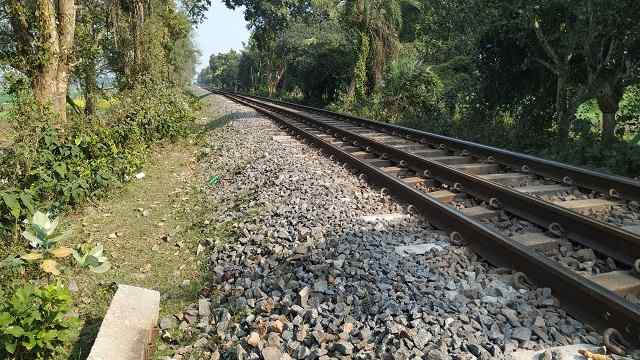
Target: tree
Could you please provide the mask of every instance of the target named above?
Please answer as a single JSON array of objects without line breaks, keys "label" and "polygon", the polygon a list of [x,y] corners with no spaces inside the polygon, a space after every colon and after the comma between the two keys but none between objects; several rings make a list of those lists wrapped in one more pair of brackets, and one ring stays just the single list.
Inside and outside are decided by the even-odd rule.
[{"label": "tree", "polygon": [[283,90],[293,91],[297,93],[301,92],[305,102],[324,105],[335,100],[341,88],[349,83],[353,70],[354,54],[354,47],[346,31],[340,26],[337,16],[317,17],[293,21],[286,31],[279,35],[277,41],[284,48],[288,49],[286,58],[288,70],[281,85]]},{"label": "tree", "polygon": [[567,139],[570,124],[579,105],[592,98],[596,98],[603,115],[601,137],[603,143],[611,143],[615,138],[616,114],[626,87],[640,81],[640,24],[636,21],[640,14],[640,6],[636,1],[628,0],[613,2],[602,0],[588,0],[584,2],[575,2],[568,0],[528,2],[518,10],[535,36],[536,44],[530,47],[531,59],[541,65],[556,76],[556,109],[560,125],[560,135],[562,139]]},{"label": "tree", "polygon": [[99,72],[99,67],[104,55],[105,44],[104,39],[106,37],[107,25],[106,7],[103,0],[87,0],[78,6],[76,31],[74,52],[77,59],[74,69],[74,74],[81,85],[85,101],[85,106],[84,110],[86,115],[91,115],[95,114],[98,94],[98,85],[97,80]]},{"label": "tree", "polygon": [[349,92],[359,91],[361,97],[366,90],[367,73],[371,75],[372,88],[377,88],[382,84],[383,72],[388,59],[396,55],[399,48],[399,30],[402,24],[401,1],[395,0],[346,0],[344,6],[345,21],[356,30],[358,42],[358,58],[356,62],[352,84]]},{"label": "tree", "polygon": [[43,105],[51,104],[54,110],[58,114],[60,124],[64,124],[66,120],[66,98],[73,58],[73,51],[75,28],[76,6],[74,0],[58,0],[56,4],[49,0],[32,0],[28,1],[6,0],[4,4],[4,12],[8,17],[13,37],[11,47],[13,54],[8,60],[10,65],[24,74],[30,79],[33,93],[36,100]]},{"label": "tree", "polygon": [[257,49],[265,59],[261,63],[261,72],[266,82],[268,96],[274,95],[283,78],[287,68],[287,63],[284,58],[287,54],[287,49],[282,47],[283,43],[277,43],[278,35],[287,29],[292,18],[305,16],[313,7],[312,3],[304,0],[273,1],[261,0],[224,0],[227,7],[234,9],[241,6],[245,7],[244,15],[249,27],[252,31],[252,38]]},{"label": "tree", "polygon": [[208,66],[202,70],[199,76],[199,83],[213,88],[237,91],[239,87],[239,74],[240,54],[234,50],[228,51],[230,52],[211,55]]}]

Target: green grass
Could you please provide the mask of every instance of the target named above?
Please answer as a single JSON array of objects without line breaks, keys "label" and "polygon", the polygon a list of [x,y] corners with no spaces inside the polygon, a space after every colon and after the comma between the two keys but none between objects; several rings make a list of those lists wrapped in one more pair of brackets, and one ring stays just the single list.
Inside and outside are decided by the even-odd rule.
[{"label": "green grass", "polygon": [[118,283],[158,290],[162,294],[161,315],[173,314],[196,300],[203,281],[202,254],[197,254],[198,245],[202,239],[201,220],[204,213],[212,210],[199,204],[209,204],[201,198],[204,194],[198,189],[205,180],[195,174],[191,166],[194,160],[194,146],[187,144],[174,144],[158,148],[153,157],[144,168],[145,178],[127,185],[121,192],[69,216],[65,220],[73,235],[65,245],[70,246],[86,242],[103,244],[113,266],[107,273],[97,274],[70,267],[64,282],[74,281],[79,290],[74,295],[75,305],[83,324],[76,341],[69,350],[72,359],[82,359],[87,356]]}]

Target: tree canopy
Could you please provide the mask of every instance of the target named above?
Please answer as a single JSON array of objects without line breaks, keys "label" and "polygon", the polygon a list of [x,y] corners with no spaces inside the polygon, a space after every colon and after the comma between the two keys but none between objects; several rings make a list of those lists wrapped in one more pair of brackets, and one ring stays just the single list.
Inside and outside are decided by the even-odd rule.
[{"label": "tree canopy", "polygon": [[236,81],[226,80],[222,83],[206,76],[213,67],[204,70],[199,79],[203,84],[219,86],[232,84],[241,90],[292,99],[390,121],[408,121],[414,126],[522,149],[544,149],[581,144],[598,144],[605,151],[607,145],[626,146],[638,131],[631,125],[638,116],[627,113],[639,83],[640,45],[640,4],[632,0],[617,1],[591,0],[580,2],[565,0],[540,1],[454,0],[389,1],[367,0],[292,0],[275,2],[259,0],[223,0],[231,9],[243,6],[252,36],[245,49],[239,53]]}]

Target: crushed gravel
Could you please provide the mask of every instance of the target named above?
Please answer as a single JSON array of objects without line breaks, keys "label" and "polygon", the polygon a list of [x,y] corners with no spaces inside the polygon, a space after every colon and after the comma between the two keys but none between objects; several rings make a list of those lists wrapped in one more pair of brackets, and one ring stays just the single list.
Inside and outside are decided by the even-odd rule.
[{"label": "crushed gravel", "polygon": [[[512,286],[512,272],[489,265],[464,247],[449,244],[446,234],[433,228],[421,216],[406,213],[406,207],[361,181],[347,170],[319,154],[318,150],[291,140],[273,140],[282,135],[274,124],[249,109],[218,96],[211,96],[211,105],[225,109],[227,124],[210,132],[208,146],[203,152],[200,172],[221,176],[220,182],[211,189],[210,199],[219,206],[207,221],[211,226],[230,224],[232,236],[225,240],[211,239],[208,243],[211,278],[200,300],[181,312],[160,321],[161,336],[166,346],[175,350],[175,355],[166,359],[372,359],[503,359],[516,349],[534,349],[578,343],[602,344],[602,337],[587,326],[569,316],[559,306],[550,289],[518,290]],[[399,219],[386,220],[364,217],[382,214],[405,214]]]}]

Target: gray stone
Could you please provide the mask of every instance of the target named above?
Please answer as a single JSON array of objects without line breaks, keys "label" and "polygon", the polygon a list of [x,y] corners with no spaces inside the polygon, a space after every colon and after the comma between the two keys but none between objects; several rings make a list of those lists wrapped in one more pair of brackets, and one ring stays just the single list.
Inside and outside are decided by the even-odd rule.
[{"label": "gray stone", "polygon": [[264,359],[265,360],[278,360],[282,359],[283,355],[281,351],[276,347],[272,346],[268,346],[263,349],[261,353]]},{"label": "gray stone", "polygon": [[430,350],[427,354],[427,359],[432,360],[450,360],[451,358],[449,355],[440,350],[434,349],[435,350]]},{"label": "gray stone", "polygon": [[174,328],[178,326],[177,320],[172,316],[168,316],[170,317],[165,317],[160,320],[159,327],[161,330],[165,330]]},{"label": "gray stone", "polygon": [[199,299],[198,306],[198,312],[199,316],[203,317],[207,317],[211,314],[210,307],[211,305],[208,299]]},{"label": "gray stone", "polygon": [[351,355],[353,352],[354,345],[347,341],[340,341],[336,343],[335,343],[333,347],[333,351],[342,355]]},{"label": "gray stone", "polygon": [[411,337],[414,343],[417,348],[422,349],[430,342],[432,338],[432,334],[425,329],[420,329],[415,336]]},{"label": "gray stone", "polygon": [[596,256],[593,250],[588,248],[584,248],[579,250],[575,252],[574,256],[582,261],[594,261],[596,260]]},{"label": "gray stone", "polygon": [[530,329],[525,327],[517,327],[519,328],[515,328],[511,336],[511,338],[521,341],[526,341],[530,340],[531,334],[532,333]]}]

